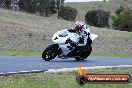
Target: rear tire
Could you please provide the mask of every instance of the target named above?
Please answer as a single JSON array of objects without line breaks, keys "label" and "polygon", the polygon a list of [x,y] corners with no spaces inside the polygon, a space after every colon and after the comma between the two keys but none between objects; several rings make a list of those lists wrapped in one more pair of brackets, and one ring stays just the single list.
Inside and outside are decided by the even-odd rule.
[{"label": "rear tire", "polygon": [[83,61],[85,59],[80,57],[75,57],[76,61]]},{"label": "rear tire", "polygon": [[58,48],[56,47],[53,46],[55,45],[50,45],[43,51],[42,56],[43,60],[48,61],[52,60],[53,59],[57,56],[57,52],[56,52]]},{"label": "rear tire", "polygon": [[75,57],[76,61],[82,61],[86,59],[90,54],[92,50],[92,49],[91,45],[90,47],[83,49],[80,51],[79,56],[77,56]]}]

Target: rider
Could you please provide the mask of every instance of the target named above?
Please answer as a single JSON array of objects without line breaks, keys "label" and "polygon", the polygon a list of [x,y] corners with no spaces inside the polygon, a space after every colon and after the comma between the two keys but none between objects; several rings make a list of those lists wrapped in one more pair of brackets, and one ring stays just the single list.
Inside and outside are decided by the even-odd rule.
[{"label": "rider", "polygon": [[[86,45],[91,46],[92,42],[91,37],[90,39],[91,34],[90,36],[90,31],[88,27],[83,23],[85,22],[80,21],[76,21],[75,24],[75,28],[71,30],[71,29],[67,31],[72,32],[76,32],[80,37],[80,39],[77,45],[81,45],[82,46]],[[72,41],[72,44],[75,45],[77,44]]]}]

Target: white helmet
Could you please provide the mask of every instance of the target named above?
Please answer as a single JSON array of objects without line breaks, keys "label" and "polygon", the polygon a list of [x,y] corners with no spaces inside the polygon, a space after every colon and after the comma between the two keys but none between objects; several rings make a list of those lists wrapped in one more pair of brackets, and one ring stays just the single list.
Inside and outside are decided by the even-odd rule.
[{"label": "white helmet", "polygon": [[84,25],[84,22],[80,21],[76,21],[75,24],[75,29],[77,32],[81,32]]}]

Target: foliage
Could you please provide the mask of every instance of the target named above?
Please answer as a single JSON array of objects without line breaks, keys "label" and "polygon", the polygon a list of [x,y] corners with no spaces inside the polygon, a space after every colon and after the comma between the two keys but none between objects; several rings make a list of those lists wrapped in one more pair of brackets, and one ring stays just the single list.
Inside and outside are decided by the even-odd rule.
[{"label": "foliage", "polygon": [[76,9],[68,6],[63,7],[65,6],[61,6],[60,11],[60,12],[59,16],[68,21],[74,21],[76,17],[78,12],[77,11]]},{"label": "foliage", "polygon": [[106,2],[106,0],[103,0],[103,2]]},{"label": "foliage", "polygon": [[3,7],[9,9],[11,8],[11,4],[12,0],[0,0],[0,7]]},{"label": "foliage", "polygon": [[38,13],[39,15],[46,16],[50,16],[48,15],[57,13],[56,9],[59,10],[60,5],[64,4],[64,0],[19,0],[19,3],[18,4],[20,8],[20,10],[25,11],[29,13]]},{"label": "foliage", "polygon": [[121,29],[119,30],[124,31],[128,31],[128,32],[132,31],[132,11],[127,9],[127,10],[124,11],[122,18],[122,22]]},{"label": "foliage", "polygon": [[[59,11],[61,6],[64,6],[64,0],[0,0],[0,7],[3,7],[9,9],[13,7],[14,5],[18,5],[19,6],[19,10],[22,11],[24,11],[30,13],[38,14],[44,16],[50,16],[52,14],[56,14],[57,12],[56,10],[58,10],[58,13],[59,14]],[[58,19],[59,17],[59,16],[58,14]]]},{"label": "foliage", "polygon": [[125,8],[121,7],[118,9],[117,10],[115,13],[117,14],[114,16],[112,16],[112,18],[113,24],[112,24],[114,29],[122,31],[132,31],[132,11],[128,9],[123,9]]},{"label": "foliage", "polygon": [[25,11],[29,13],[35,13],[36,9],[36,0],[19,0],[18,4],[21,11]]},{"label": "foliage", "polygon": [[122,11],[123,13],[124,7],[120,6],[115,12],[118,16]]},{"label": "foliage", "polygon": [[92,26],[99,27],[108,27],[109,25],[109,19],[110,15],[109,12],[108,12],[101,10],[92,10],[86,13],[88,14],[85,15],[85,19],[86,23]]},{"label": "foliage", "polygon": [[117,30],[121,28],[122,21],[121,17],[123,16],[121,15],[115,15],[117,16],[112,16],[112,18],[113,24],[112,24],[115,30],[116,29]]},{"label": "foliage", "polygon": [[50,3],[49,7],[50,5],[49,10],[52,12],[50,13],[56,14],[57,13],[55,9],[56,9],[56,1],[54,0],[50,0],[49,3]]},{"label": "foliage", "polygon": [[44,14],[44,16],[48,16],[51,12],[50,11],[50,4],[51,6],[50,0],[37,0],[37,7],[36,5],[37,11],[38,13],[43,16]]},{"label": "foliage", "polygon": [[6,9],[10,9],[16,5],[17,5],[18,1],[19,0],[0,0],[0,7],[2,7]]},{"label": "foliage", "polygon": [[59,18],[60,14],[59,16],[60,12],[61,7],[65,6],[64,5],[64,0],[56,0],[56,6],[58,13],[58,20]]}]

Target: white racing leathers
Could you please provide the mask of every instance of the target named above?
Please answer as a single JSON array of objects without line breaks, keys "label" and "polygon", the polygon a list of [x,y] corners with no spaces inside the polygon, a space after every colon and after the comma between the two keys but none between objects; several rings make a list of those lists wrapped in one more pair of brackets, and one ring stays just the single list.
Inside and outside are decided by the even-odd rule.
[{"label": "white racing leathers", "polygon": [[88,42],[88,38],[89,36],[92,41],[98,36],[94,34],[91,34],[89,29],[85,24],[82,31],[79,35],[80,37],[81,40],[82,38],[82,41],[78,42],[78,45],[81,46],[85,46]]}]

